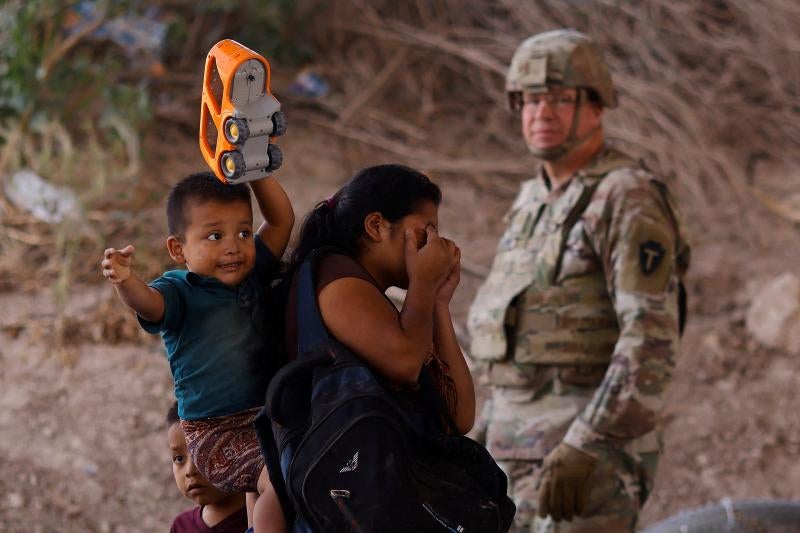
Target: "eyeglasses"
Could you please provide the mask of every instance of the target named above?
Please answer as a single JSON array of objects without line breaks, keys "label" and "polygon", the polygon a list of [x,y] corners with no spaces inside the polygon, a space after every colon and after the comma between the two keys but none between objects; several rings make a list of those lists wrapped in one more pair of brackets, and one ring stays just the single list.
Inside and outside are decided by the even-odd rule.
[{"label": "eyeglasses", "polygon": [[572,94],[561,91],[553,91],[545,93],[534,93],[524,92],[522,95],[522,107],[530,106],[538,109],[539,103],[546,102],[552,108],[558,110],[565,110],[573,107],[576,102],[576,96]]}]

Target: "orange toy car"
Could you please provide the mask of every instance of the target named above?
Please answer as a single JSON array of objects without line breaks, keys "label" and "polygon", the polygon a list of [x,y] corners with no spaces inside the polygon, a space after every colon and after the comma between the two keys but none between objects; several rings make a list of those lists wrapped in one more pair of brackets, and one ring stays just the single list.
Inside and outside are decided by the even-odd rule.
[{"label": "orange toy car", "polygon": [[270,91],[270,67],[265,58],[235,41],[226,39],[216,44],[208,54],[205,65],[202,96],[199,141],[201,151],[206,161],[219,179],[226,183],[241,183],[262,178],[281,167],[283,157],[280,148],[271,142],[276,137],[284,134],[286,130],[286,119],[280,108],[280,104]]}]

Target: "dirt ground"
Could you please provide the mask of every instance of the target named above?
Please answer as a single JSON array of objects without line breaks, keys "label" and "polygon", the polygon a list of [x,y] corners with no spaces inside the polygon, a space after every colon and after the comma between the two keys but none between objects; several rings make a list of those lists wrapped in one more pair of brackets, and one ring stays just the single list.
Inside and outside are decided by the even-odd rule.
[{"label": "dirt ground", "polygon": [[[102,282],[97,268],[97,283],[71,287],[65,322],[65,345],[53,346],[57,301],[51,289],[0,292],[0,465],[0,532],[120,532],[167,531],[174,515],[192,506],[178,492],[172,480],[164,417],[173,399],[169,371],[159,340],[139,332],[133,319],[113,297],[112,288]],[[650,524],[681,509],[724,498],[800,498],[800,376],[794,356],[758,347],[744,332],[744,314],[754,286],[798,263],[797,231],[787,223],[752,208],[750,221],[769,229],[756,238],[735,235],[729,227],[693,228],[694,259],[689,281],[691,316],[664,416],[667,446],[655,489],[645,509],[642,525]],[[469,302],[490,262],[501,227],[500,216],[512,200],[510,194],[472,180],[432,175],[443,187],[445,200],[440,213],[442,230],[462,245],[465,273],[452,307],[461,331]],[[334,191],[354,170],[365,164],[388,161],[386,155],[344,144],[303,124],[294,124],[283,145],[287,160],[279,176],[300,215]],[[150,229],[148,238],[134,244],[169,263],[163,244],[162,198],[153,200],[152,207],[137,214],[137,223]],[[203,168],[196,147],[189,138],[170,163],[170,175],[177,176]],[[124,246],[109,235],[107,245]]]}]

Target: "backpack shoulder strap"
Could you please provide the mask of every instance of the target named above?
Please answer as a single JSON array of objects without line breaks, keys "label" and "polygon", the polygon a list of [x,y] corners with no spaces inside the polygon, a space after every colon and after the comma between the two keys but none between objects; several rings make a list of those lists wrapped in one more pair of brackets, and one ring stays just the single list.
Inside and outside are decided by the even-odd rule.
[{"label": "backpack shoulder strap", "polygon": [[272,379],[266,393],[265,404],[254,423],[271,482],[276,492],[287,523],[296,531],[302,530],[298,521],[298,517],[287,490],[283,467],[274,432],[273,421],[281,426],[281,431],[303,426],[309,415],[313,371],[317,367],[332,363],[330,355],[322,354],[310,357],[303,357],[314,347],[329,340],[329,336],[322,320],[317,303],[314,274],[316,265],[321,257],[331,250],[323,249],[314,250],[304,261],[298,270],[297,301],[297,321],[298,343],[297,359],[281,368]]},{"label": "backpack shoulder strap", "polygon": [[297,357],[301,358],[307,352],[330,340],[330,336],[322,319],[318,304],[316,290],[316,279],[315,275],[319,261],[326,255],[333,253],[342,253],[338,248],[329,246],[313,250],[303,262],[299,268],[296,298],[297,306]]},{"label": "backpack shoulder strap", "polygon": [[323,322],[319,309],[316,296],[316,282],[314,278],[315,268],[320,255],[315,251],[301,264],[298,274],[298,281],[296,297],[297,307],[297,357],[299,358],[316,346],[328,340],[328,334]]},{"label": "backpack shoulder strap", "polygon": [[254,421],[254,427],[258,438],[270,481],[278,497],[284,517],[288,524],[294,524],[296,517],[296,513],[290,497],[287,490],[285,481],[282,472],[279,454],[272,429],[272,423],[267,414],[266,410],[262,408]]}]

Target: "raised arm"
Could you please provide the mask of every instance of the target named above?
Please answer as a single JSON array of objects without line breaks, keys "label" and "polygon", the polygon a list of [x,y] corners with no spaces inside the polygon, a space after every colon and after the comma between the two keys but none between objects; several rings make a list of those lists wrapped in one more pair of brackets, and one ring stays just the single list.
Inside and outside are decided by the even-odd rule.
[{"label": "raised arm", "polygon": [[294,212],[290,201],[283,188],[274,177],[267,177],[250,183],[264,221],[257,231],[257,235],[261,238],[276,258],[282,257],[290,237],[295,219]]},{"label": "raised arm", "polygon": [[131,267],[135,248],[131,244],[120,250],[109,248],[105,250],[101,264],[103,276],[112,283],[119,297],[125,305],[149,322],[160,322],[164,315],[165,305],[163,296],[156,290],[150,287],[133,272]]},{"label": "raised arm", "polygon": [[428,234],[427,244],[417,252],[413,234],[406,234],[407,244],[406,251],[410,282],[403,308],[399,314],[378,288],[365,280],[354,278],[341,278],[330,283],[323,288],[319,296],[319,305],[323,320],[333,336],[359,356],[377,372],[391,381],[400,384],[412,384],[416,382],[433,344],[434,322],[433,318],[437,289],[452,268],[450,255],[445,242],[431,229]]},{"label": "raised arm", "polygon": [[472,427],[475,420],[475,392],[472,376],[458,342],[449,309],[449,304],[453,294],[460,280],[460,261],[461,253],[458,247],[453,246],[455,263],[445,282],[440,286],[437,292],[434,310],[434,341],[436,345],[439,358],[446,363],[449,368],[449,376],[453,381],[455,388],[455,404],[452,415],[460,432],[465,435]]}]

